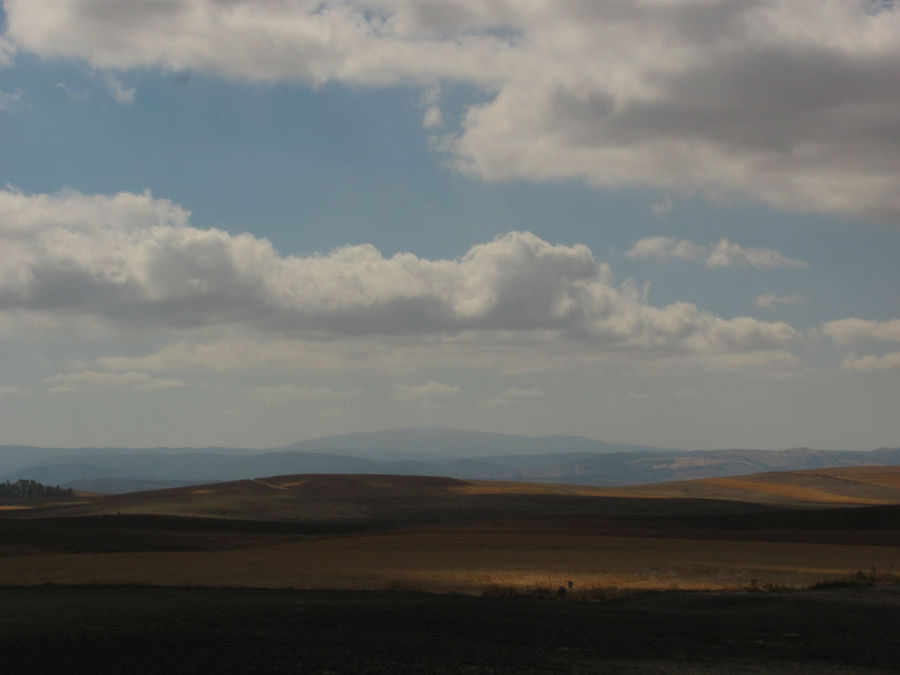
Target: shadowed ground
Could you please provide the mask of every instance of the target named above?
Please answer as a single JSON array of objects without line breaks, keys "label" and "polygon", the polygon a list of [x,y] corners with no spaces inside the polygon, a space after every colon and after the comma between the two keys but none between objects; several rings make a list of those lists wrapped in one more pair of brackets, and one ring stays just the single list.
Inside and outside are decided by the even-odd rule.
[{"label": "shadowed ground", "polygon": [[895,587],[795,593],[656,593],[596,604],[532,598],[481,598],[389,592],[320,592],[201,589],[87,588],[46,588],[0,589],[0,657],[8,672],[118,672],[141,673],[286,672],[323,673],[810,673],[889,673],[900,663],[900,594]]}]

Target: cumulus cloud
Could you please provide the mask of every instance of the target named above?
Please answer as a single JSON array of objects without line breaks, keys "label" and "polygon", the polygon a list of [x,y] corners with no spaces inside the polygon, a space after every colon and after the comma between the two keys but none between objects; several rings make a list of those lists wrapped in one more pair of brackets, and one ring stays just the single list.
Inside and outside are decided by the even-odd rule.
[{"label": "cumulus cloud", "polygon": [[900,320],[878,321],[850,318],[846,319],[828,322],[823,325],[823,332],[839,345],[847,345],[852,343],[864,341],[887,342],[900,342]]},{"label": "cumulus cloud", "polygon": [[[553,245],[528,232],[512,232],[473,247],[458,259],[430,260],[405,252],[386,258],[371,244],[349,246],[307,257],[281,256],[266,239],[191,227],[186,209],[148,193],[101,196],[72,192],[32,195],[0,189],[0,326],[8,335],[18,317],[27,325],[39,325],[42,319],[102,326],[110,333],[139,330],[196,335],[198,330],[266,337],[276,351],[293,352],[300,343],[313,361],[324,343],[341,339],[349,347],[344,359],[367,353],[353,339],[378,336],[427,349],[430,344],[454,349],[463,342],[499,345],[575,345],[590,352],[659,355],[781,351],[801,343],[801,335],[786,323],[761,321],[748,317],[720,318],[684,301],[659,308],[647,303],[646,294],[633,280],[615,287],[609,267],[598,263],[585,245]],[[145,357],[110,357],[96,364],[109,371],[151,371],[161,363],[255,362],[253,339],[200,343],[185,338]]]},{"label": "cumulus cloud", "polygon": [[542,397],[543,393],[539,389],[533,388],[520,388],[512,387],[507,389],[500,395],[484,399],[478,404],[487,407],[492,407],[514,405],[522,403],[527,400]]},{"label": "cumulus cloud", "polygon": [[710,267],[745,267],[766,268],[783,267],[806,268],[805,262],[789,258],[772,249],[743,247],[724,238],[709,248],[690,241],[662,236],[654,236],[638,240],[625,255],[631,258],[649,258],[659,260],[677,259],[702,260]]},{"label": "cumulus cloud", "polygon": [[900,351],[879,356],[869,355],[859,357],[854,355],[849,355],[842,360],[842,368],[854,371],[868,372],[894,370],[900,370]]},{"label": "cumulus cloud", "polygon": [[766,309],[781,305],[787,305],[801,303],[805,300],[803,297],[797,294],[791,294],[783,296],[778,296],[773,293],[765,293],[757,297],[754,302],[755,306],[759,308]]},{"label": "cumulus cloud", "polygon": [[375,86],[409,83],[430,87],[445,81],[471,83],[484,93],[465,113],[460,128],[447,144],[456,168],[488,180],[578,178],[597,185],[642,184],[715,196],[742,194],[778,207],[828,211],[898,220],[900,211],[900,136],[894,131],[900,103],[896,64],[900,61],[900,12],[867,13],[864,0],[616,0],[611,2],[540,0],[287,0],[276,2],[241,0],[96,1],[6,0],[7,44],[44,56],[81,59],[100,69],[162,68],[180,72],[193,70],[254,82],[348,83]]},{"label": "cumulus cloud", "polygon": [[433,381],[420,385],[412,385],[398,384],[394,385],[394,392],[391,397],[394,401],[414,401],[431,400],[437,398],[458,394],[461,391],[459,386],[445,384]]},{"label": "cumulus cloud", "polygon": [[170,379],[155,377],[142,372],[103,372],[86,370],[80,372],[60,374],[47,377],[44,381],[50,388],[50,393],[73,393],[92,392],[110,389],[141,391],[155,391],[187,386],[185,382],[175,379]]}]

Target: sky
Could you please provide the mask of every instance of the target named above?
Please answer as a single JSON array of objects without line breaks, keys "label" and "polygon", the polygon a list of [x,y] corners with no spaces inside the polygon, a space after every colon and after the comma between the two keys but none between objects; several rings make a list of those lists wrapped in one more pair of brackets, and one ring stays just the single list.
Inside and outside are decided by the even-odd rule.
[{"label": "sky", "polygon": [[271,447],[336,432],[435,425],[532,435],[565,434],[688,449],[809,447],[859,450],[900,444],[900,10],[861,0],[158,0],[1,0],[0,27],[0,444]]}]

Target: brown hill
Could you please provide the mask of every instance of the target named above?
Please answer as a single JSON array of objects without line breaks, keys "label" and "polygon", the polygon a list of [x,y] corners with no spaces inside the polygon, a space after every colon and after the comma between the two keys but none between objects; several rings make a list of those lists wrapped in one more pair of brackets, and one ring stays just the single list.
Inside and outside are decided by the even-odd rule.
[{"label": "brown hill", "polygon": [[6,517],[79,516],[136,514],[279,521],[380,523],[384,526],[523,516],[535,517],[586,514],[641,515],[715,514],[758,511],[773,507],[826,508],[852,506],[900,504],[900,467],[873,466],[764,473],[746,476],[607,488],[539,483],[455,480],[451,478],[383,475],[308,475],[280,476],[81,499],[75,503],[7,513]]},{"label": "brown hill", "polygon": [[900,466],[869,466],[865,467],[845,467],[784,472],[770,472],[738,477],[714,478],[648,485],[613,488],[609,493],[623,496],[681,498],[719,499],[775,505],[794,506],[827,507],[861,505],[887,505],[900,503]]}]

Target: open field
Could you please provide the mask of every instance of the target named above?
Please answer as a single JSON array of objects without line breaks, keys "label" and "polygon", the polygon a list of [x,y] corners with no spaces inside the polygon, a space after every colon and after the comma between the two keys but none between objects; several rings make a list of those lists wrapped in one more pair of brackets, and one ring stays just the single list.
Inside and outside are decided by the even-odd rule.
[{"label": "open field", "polygon": [[[748,501],[664,496],[658,493],[675,490],[690,496],[710,485],[710,480],[631,488],[637,493],[658,491],[655,495],[623,496],[624,489],[485,482],[422,477],[315,475],[276,477],[87,499],[78,503],[7,513],[0,520],[0,584],[126,584],[367,589],[402,588],[442,592],[478,593],[490,585],[555,588],[570,581],[578,590],[614,585],[624,588],[738,589],[750,586],[803,587],[863,570],[889,574],[900,571],[900,505],[859,506],[892,489],[896,468],[878,468],[879,475],[854,467],[851,479],[837,471],[766,474],[712,484],[745,498],[748,484],[763,493],[773,485],[780,500],[788,489],[805,508],[787,509]],[[859,502],[823,501],[822,494],[837,494],[834,482]]]},{"label": "open field", "polygon": [[597,604],[533,598],[495,598],[391,592],[335,592],[278,590],[91,587],[0,588],[0,659],[8,672],[211,673],[215,672],[396,673],[776,673],[874,674],[895,672],[900,659],[900,589],[894,587],[782,593],[648,593]]},{"label": "open field", "polygon": [[769,472],[737,477],[714,478],[614,488],[607,493],[625,496],[720,499],[784,506],[814,505],[820,507],[826,506],[896,504],[900,503],[900,466],[871,466],[867,467],[847,467],[801,471]]},{"label": "open field", "polygon": [[896,471],[856,469],[851,472],[799,472],[615,489],[393,476],[283,476],[44,504],[0,514],[0,660],[12,670],[121,672],[566,673],[590,672],[675,673],[890,673],[900,658],[896,639],[900,614],[900,505],[892,500]]},{"label": "open field", "polygon": [[403,589],[478,594],[491,585],[510,586],[520,590],[541,587],[553,590],[571,580],[576,591],[615,585],[624,588],[741,589],[752,585],[802,587],[872,568],[885,573],[900,569],[900,547],[876,546],[604,536],[462,532],[397,532],[381,534],[327,537],[226,551],[186,551],[17,555],[0,558],[0,585],[37,584],[126,584],[176,586],[288,587],[312,589]]}]

